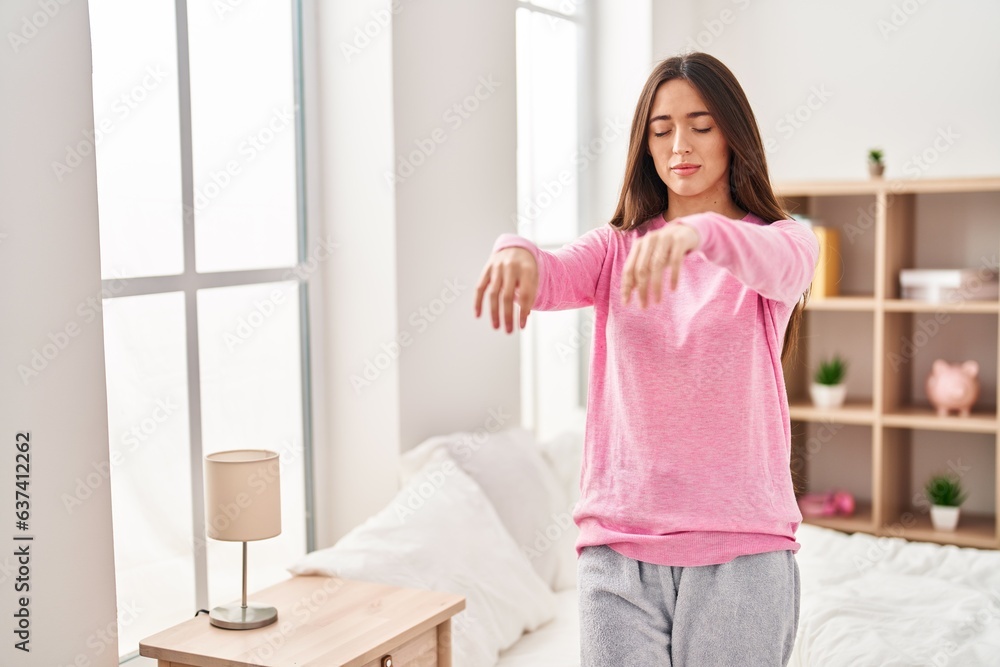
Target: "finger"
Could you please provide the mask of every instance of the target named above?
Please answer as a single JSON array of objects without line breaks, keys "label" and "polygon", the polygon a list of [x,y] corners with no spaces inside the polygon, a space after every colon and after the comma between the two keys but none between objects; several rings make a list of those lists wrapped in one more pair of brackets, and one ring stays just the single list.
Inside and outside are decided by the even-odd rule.
[{"label": "finger", "polygon": [[479,279],[475,299],[475,315],[478,319],[481,314],[483,297],[486,289],[490,283],[491,271],[491,265],[488,261],[483,270]]},{"label": "finger", "polygon": [[648,286],[650,274],[650,262],[653,251],[656,246],[656,237],[647,237],[641,248],[636,262],[635,275],[635,279],[640,299],[641,307],[646,309],[648,301]]},{"label": "finger", "polygon": [[671,290],[675,292],[680,270],[684,257],[684,253],[679,244],[676,244],[672,249],[670,258],[671,274]]},{"label": "finger", "polygon": [[498,329],[500,324],[499,319],[499,295],[502,279],[500,271],[500,267],[497,263],[490,266],[491,283],[488,294],[490,301],[492,325],[494,329]]},{"label": "finger", "polygon": [[511,333],[513,329],[513,316],[514,292],[517,280],[515,267],[510,263],[503,265],[503,279],[504,283],[501,291],[502,297],[502,303],[504,311],[504,322],[507,333]]},{"label": "finger", "polygon": [[670,245],[667,237],[660,237],[664,240],[658,243],[652,255],[650,267],[650,289],[651,295],[657,304],[661,302],[662,296],[663,273],[668,263]]},{"label": "finger", "polygon": [[520,327],[522,330],[525,328],[527,319],[533,305],[535,298],[535,287],[526,281],[519,284],[519,296],[518,303],[520,311]]},{"label": "finger", "polygon": [[622,304],[627,305],[631,295],[631,292],[634,286],[634,269],[638,248],[642,244],[642,239],[638,239],[631,248],[622,272],[621,279],[621,290]]}]

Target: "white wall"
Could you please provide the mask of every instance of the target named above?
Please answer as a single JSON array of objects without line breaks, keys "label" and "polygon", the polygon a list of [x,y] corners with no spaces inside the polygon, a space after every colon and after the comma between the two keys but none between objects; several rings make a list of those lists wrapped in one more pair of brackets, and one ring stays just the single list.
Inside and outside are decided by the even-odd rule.
[{"label": "white wall", "polygon": [[[393,24],[394,131],[397,174],[402,176],[401,159],[418,166],[412,174],[396,182],[396,200],[398,320],[400,331],[412,334],[413,342],[400,358],[400,437],[403,450],[445,430],[475,430],[503,420],[505,427],[517,424],[520,417],[518,352],[516,335],[492,330],[487,313],[477,321],[473,311],[475,285],[497,235],[510,230],[516,207],[516,134],[515,15],[512,3],[439,0],[406,3]],[[501,417],[491,421],[491,410]]]},{"label": "white wall", "polygon": [[[474,286],[495,238],[507,229],[516,210],[515,149],[514,7],[504,2],[476,4],[453,0],[384,2],[367,1],[318,3],[315,40],[319,53],[316,90],[318,123],[306,144],[319,153],[319,177],[311,186],[321,191],[319,209],[325,231],[340,245],[333,258],[323,266],[326,316],[323,345],[326,403],[318,407],[327,435],[316,440],[318,546],[328,545],[382,507],[398,487],[397,456],[427,437],[444,432],[494,428],[498,414],[506,427],[519,422],[518,339],[492,330],[486,319],[474,319]],[[415,169],[401,168],[394,184],[390,178],[402,159]]]},{"label": "white wall", "polygon": [[[67,146],[87,145],[86,131],[94,129],[88,3],[51,4],[47,15],[36,0],[9,0],[0,4],[0,21],[5,37],[0,53],[0,129],[4,136],[0,153],[0,285],[2,372],[0,376],[0,483],[4,521],[0,534],[0,613],[4,620],[4,639],[0,646],[0,664],[48,667],[56,665],[117,665],[115,584],[109,484],[86,480],[110,469],[102,319],[87,301],[99,303],[101,294],[96,174],[92,150],[60,183],[50,165],[66,159]],[[21,543],[30,545],[30,647],[29,654],[14,649],[17,563],[12,554]],[[15,530],[15,434],[31,431],[29,530]],[[35,350],[37,375],[19,373],[19,365],[31,369]],[[84,498],[69,511],[62,497]],[[14,534],[34,535],[33,542],[14,542]]]},{"label": "white wall", "polygon": [[[693,47],[718,57],[734,72],[747,93],[764,137],[773,139],[767,155],[773,181],[867,178],[866,151],[875,145],[885,148],[886,178],[919,178],[986,175],[1000,172],[1000,126],[995,121],[1000,103],[1000,52],[995,43],[1000,24],[1000,4],[989,0],[958,0],[946,3],[911,0],[850,0],[834,3],[756,2],[749,0],[654,0],[653,53],[658,60]],[[950,134],[951,142],[939,138]]]},{"label": "white wall", "polygon": [[321,217],[323,234],[339,246],[321,269],[325,295],[323,337],[312,341],[323,362],[313,381],[324,383],[324,403],[313,408],[326,429],[317,432],[314,440],[317,546],[327,546],[382,506],[398,486],[394,475],[399,449],[399,366],[393,362],[371,376],[370,383],[355,389],[351,377],[364,378],[366,361],[374,360],[383,341],[392,341],[397,330],[394,203],[381,175],[391,168],[393,151],[392,108],[391,26],[386,24],[387,2],[371,1],[306,3],[305,24],[310,25],[310,12],[315,16],[315,30],[310,30],[307,45],[316,49],[317,59],[311,87],[306,89],[307,111],[306,151],[316,170],[310,174],[309,189],[319,197],[311,199],[310,217]]}]

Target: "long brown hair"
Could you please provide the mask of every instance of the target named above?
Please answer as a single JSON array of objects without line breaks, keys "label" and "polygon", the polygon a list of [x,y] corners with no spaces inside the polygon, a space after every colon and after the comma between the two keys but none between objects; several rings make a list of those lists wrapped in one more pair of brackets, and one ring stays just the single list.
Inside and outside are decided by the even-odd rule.
[{"label": "long brown hair", "polygon": [[[666,210],[668,206],[668,190],[656,171],[653,159],[647,151],[647,125],[656,91],[663,83],[678,78],[686,80],[698,91],[731,150],[729,169],[730,194],[734,204],[758,216],[767,223],[790,218],[775,195],[770,183],[763,146],[757,122],[744,92],[734,75],[721,61],[706,53],[694,52],[669,58],[658,63],[645,83],[636,106],[632,124],[625,177],[617,207],[610,224],[624,232],[643,224]],[[810,292],[808,288],[791,313],[784,339],[781,360],[794,355],[802,313]]]}]

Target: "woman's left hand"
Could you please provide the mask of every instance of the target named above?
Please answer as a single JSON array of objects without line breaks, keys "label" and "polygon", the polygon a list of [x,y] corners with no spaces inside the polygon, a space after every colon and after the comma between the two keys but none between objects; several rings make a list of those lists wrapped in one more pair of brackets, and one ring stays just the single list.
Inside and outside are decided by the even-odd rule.
[{"label": "woman's left hand", "polygon": [[694,228],[679,222],[675,224],[669,224],[639,237],[632,246],[621,276],[621,293],[623,305],[627,305],[633,289],[638,291],[642,308],[646,309],[648,297],[647,292],[651,286],[655,302],[659,304],[662,294],[663,273],[668,266],[671,270],[671,290],[675,290],[681,265],[685,255],[699,246],[700,236]]}]

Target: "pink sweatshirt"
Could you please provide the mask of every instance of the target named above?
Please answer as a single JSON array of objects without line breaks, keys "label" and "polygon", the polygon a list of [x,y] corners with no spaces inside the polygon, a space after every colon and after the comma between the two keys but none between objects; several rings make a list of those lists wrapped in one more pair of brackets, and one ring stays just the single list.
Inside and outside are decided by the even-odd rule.
[{"label": "pink sweatshirt", "polygon": [[[661,565],[694,566],[725,563],[740,555],[800,548],[794,536],[802,518],[794,496],[790,470],[790,421],[780,353],[790,313],[813,278],[819,250],[818,240],[809,227],[790,219],[767,224],[753,213],[738,221],[716,213],[700,213],[666,222],[661,215],[624,234],[607,224],[551,253],[514,234],[500,235],[493,250],[519,245],[533,253],[538,265],[539,287],[534,310],[560,310],[594,305],[595,315],[585,438],[580,485],[581,496],[572,515],[581,532],[575,546],[578,557],[585,546],[605,544],[631,558]],[[626,307],[620,301],[621,274],[634,240],[649,231],[680,222],[694,228],[700,235],[699,247],[685,255],[675,291],[670,291],[670,270],[665,271],[661,302],[642,310],[636,291]]]}]

